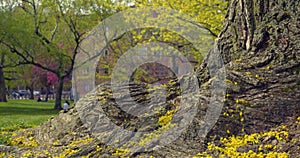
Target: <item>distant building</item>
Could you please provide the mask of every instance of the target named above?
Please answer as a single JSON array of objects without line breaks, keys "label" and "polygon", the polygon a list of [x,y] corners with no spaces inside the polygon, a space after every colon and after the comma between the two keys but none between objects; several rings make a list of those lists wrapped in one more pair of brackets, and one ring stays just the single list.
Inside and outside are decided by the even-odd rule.
[{"label": "distant building", "polygon": [[[89,54],[100,54],[99,61],[94,61],[97,65],[95,70],[93,69],[94,65],[87,65],[80,68],[81,72],[77,72],[74,77],[81,80],[81,82],[73,83],[74,89],[76,89],[76,97],[85,95],[87,92],[91,91],[93,86],[106,82],[110,82],[112,71],[118,60],[123,54],[127,50],[135,46],[129,36],[126,33],[123,38],[119,39],[110,43],[107,47],[100,52],[92,52]],[[179,58],[178,56],[170,54],[168,55],[160,55],[160,63],[146,63],[142,65],[136,70],[132,76],[131,80],[133,81],[150,83],[151,84],[162,84],[168,82],[172,78],[177,76],[181,76],[187,73],[187,61],[193,68],[198,62],[194,56],[188,53],[185,57],[186,57],[188,61]],[[189,48],[189,46],[182,46],[179,48],[174,48],[181,52],[188,52],[194,48]],[[94,44],[100,41],[93,40]],[[90,72],[92,71],[96,71],[96,74]],[[145,35],[149,37],[149,33]],[[91,48],[92,51],[96,48]],[[170,67],[164,66],[169,65]],[[156,51],[151,51],[154,53]]]},{"label": "distant building", "polygon": [[[177,76],[181,76],[187,73],[187,64],[189,64],[193,67],[194,66],[198,63],[196,59],[194,59],[191,55],[187,56],[184,56],[188,61],[181,59],[177,56],[173,56],[172,54],[168,55],[164,55],[160,56],[160,63],[151,63],[153,62],[143,64],[139,68],[135,70],[134,74],[132,74],[132,80],[144,82],[152,84],[154,83],[158,84],[159,83],[164,83],[168,82],[171,78],[173,78]],[[97,67],[97,75],[96,84],[100,84],[101,83],[110,81],[111,77],[112,71],[120,55],[118,55],[114,54],[113,49],[105,49],[102,56],[100,58],[99,63]]]}]

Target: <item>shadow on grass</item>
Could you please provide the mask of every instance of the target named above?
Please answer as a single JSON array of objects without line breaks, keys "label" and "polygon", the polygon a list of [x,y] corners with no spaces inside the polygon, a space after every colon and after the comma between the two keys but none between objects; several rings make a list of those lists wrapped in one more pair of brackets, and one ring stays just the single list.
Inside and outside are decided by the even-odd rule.
[{"label": "shadow on grass", "polygon": [[43,108],[41,107],[12,107],[7,106],[3,107],[0,107],[0,115],[4,116],[7,115],[47,115],[56,114],[59,112],[56,110],[52,109],[48,107]]}]

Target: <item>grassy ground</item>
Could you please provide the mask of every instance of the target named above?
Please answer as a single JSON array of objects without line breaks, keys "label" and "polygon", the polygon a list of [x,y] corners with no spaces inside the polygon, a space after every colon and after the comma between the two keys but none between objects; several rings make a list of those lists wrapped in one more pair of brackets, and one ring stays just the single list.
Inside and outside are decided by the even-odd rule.
[{"label": "grassy ground", "polygon": [[53,110],[54,101],[44,102],[37,102],[34,100],[10,100],[6,103],[0,103],[0,117],[1,115],[0,124],[0,131],[12,131],[17,130],[21,128],[26,128],[36,126],[50,118],[50,117],[55,115],[59,112],[55,110]]},{"label": "grassy ground", "polygon": [[44,122],[48,119],[57,114],[58,112],[57,110],[53,110],[54,102],[55,101],[43,102],[38,102],[34,100],[9,100],[8,102],[4,103],[1,102],[0,105],[0,144],[6,144],[7,140],[10,136],[10,132],[25,128],[30,128],[38,125]]}]

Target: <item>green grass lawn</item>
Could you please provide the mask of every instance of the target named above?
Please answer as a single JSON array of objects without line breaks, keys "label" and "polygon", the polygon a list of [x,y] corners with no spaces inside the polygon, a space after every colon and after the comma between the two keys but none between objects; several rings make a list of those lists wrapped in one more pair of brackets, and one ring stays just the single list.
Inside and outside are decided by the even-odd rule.
[{"label": "green grass lawn", "polygon": [[43,102],[38,102],[34,100],[9,100],[8,102],[4,103],[0,103],[0,131],[12,131],[17,130],[21,128],[27,128],[36,126],[44,122],[51,117],[56,115],[58,112],[57,110],[53,110],[54,102],[55,101]]},{"label": "green grass lawn", "polygon": [[38,102],[34,100],[10,100],[7,102],[0,102],[0,144],[9,144],[9,138],[11,137],[11,133],[14,131],[26,128],[30,128],[39,125],[55,115],[60,111],[54,110],[53,111],[54,101],[42,102]]}]

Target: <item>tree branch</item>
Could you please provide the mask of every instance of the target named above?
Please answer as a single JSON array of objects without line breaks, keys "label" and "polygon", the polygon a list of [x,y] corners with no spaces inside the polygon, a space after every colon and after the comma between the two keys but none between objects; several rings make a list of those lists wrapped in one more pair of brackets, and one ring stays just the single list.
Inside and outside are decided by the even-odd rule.
[{"label": "tree branch", "polygon": [[[40,68],[53,73],[56,74],[57,74],[57,71],[54,70],[39,63],[35,62],[33,58],[30,60],[14,46],[11,45],[3,41],[0,41],[0,43],[1,43],[7,47],[11,52],[16,54],[17,55],[21,58],[22,58],[23,61],[21,61],[17,64],[22,65],[30,65],[30,64],[35,66],[40,67]],[[29,54],[25,49],[21,49],[28,54]]]},{"label": "tree branch", "polygon": [[208,31],[209,31],[209,32],[212,36],[216,37],[219,35],[216,34],[211,30],[207,27],[206,27],[203,25],[201,25],[196,22],[187,20],[188,19],[184,19],[179,17],[180,19],[188,23],[190,23],[197,26],[197,27],[202,28]]},{"label": "tree branch", "polygon": [[56,17],[56,22],[55,27],[51,35],[50,40],[52,42],[56,33],[58,29],[58,23],[59,19],[57,18]]}]

